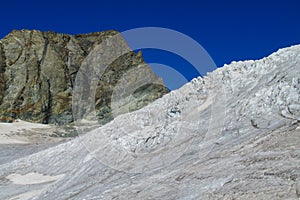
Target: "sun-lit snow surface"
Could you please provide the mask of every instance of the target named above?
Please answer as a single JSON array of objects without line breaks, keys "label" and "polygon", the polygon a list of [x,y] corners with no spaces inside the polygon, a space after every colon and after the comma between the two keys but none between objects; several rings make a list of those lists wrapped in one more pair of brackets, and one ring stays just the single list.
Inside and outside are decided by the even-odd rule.
[{"label": "sun-lit snow surface", "polygon": [[[11,123],[0,123],[0,144],[23,144],[30,143],[30,141],[28,141],[28,134],[27,137],[25,131],[39,132],[42,130],[50,131],[48,130],[52,127],[48,125],[31,123],[20,120],[15,121],[17,122]],[[38,135],[42,136],[41,134]]]},{"label": "sun-lit snow surface", "polygon": [[[91,132],[80,136],[73,140],[21,158],[0,165],[0,199],[195,199],[296,199],[300,198],[300,84],[300,45],[282,49],[268,57],[258,61],[234,62],[213,72],[203,79],[195,79],[178,90],[167,95],[148,106],[136,112],[120,116],[110,123]],[[60,177],[55,181],[33,184],[21,184],[15,179],[11,182],[11,177],[17,174],[22,177],[32,173],[41,174],[46,177]]]}]

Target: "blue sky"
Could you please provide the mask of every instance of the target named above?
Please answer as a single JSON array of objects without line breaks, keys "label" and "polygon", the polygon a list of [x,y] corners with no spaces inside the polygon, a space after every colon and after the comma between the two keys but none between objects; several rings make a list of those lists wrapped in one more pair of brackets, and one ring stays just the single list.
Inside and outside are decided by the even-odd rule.
[{"label": "blue sky", "polygon": [[[143,1],[139,0],[123,1],[59,1],[55,0],[42,2],[9,0],[1,2],[0,23],[0,38],[4,36],[14,29],[29,29],[50,30],[58,32],[72,34],[93,32],[113,29],[120,31],[141,27],[165,27],[181,32],[193,38],[207,50],[218,67],[235,60],[258,59],[268,55],[280,48],[300,43],[300,1],[294,0],[276,1],[257,0],[247,1],[231,0],[167,1],[159,0]],[[172,67],[179,71],[188,80],[198,75],[189,63],[175,55],[155,50],[144,50],[144,57],[147,62],[161,63]]]}]

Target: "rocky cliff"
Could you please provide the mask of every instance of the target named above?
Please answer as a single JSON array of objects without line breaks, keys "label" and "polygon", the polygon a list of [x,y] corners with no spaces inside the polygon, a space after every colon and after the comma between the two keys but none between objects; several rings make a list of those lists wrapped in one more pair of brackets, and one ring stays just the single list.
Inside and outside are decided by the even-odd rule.
[{"label": "rocky cliff", "polygon": [[[65,34],[59,34],[52,32],[42,32],[34,30],[22,30],[20,31],[14,31],[9,34],[0,41],[0,121],[5,122],[10,122],[18,118],[24,120],[32,122],[56,124],[65,124],[73,121],[72,110],[72,94],[76,75],[83,61],[89,54],[95,45],[99,44],[104,40],[117,34],[115,30],[89,34],[83,34],[74,36]],[[101,123],[105,123],[109,121],[113,118],[110,105],[112,89],[125,72],[140,65],[146,65],[143,60],[142,56],[133,52],[129,52],[115,60],[106,70],[98,84],[96,96],[96,105],[97,116]],[[139,103],[131,106],[132,110],[138,109],[160,97],[169,91],[163,86],[163,82],[157,77],[160,84],[150,84],[135,94],[137,99],[140,99]],[[145,73],[153,73],[148,66]]]}]

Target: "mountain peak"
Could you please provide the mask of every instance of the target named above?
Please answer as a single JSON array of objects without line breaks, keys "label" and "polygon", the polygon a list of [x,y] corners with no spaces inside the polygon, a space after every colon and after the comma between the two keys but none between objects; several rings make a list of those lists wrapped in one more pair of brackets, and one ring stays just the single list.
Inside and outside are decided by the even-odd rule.
[{"label": "mountain peak", "polygon": [[[44,123],[66,124],[73,121],[71,99],[72,101],[72,92],[75,82],[76,75],[80,67],[94,47],[109,37],[119,33],[115,31],[108,31],[85,34],[81,34],[74,36],[66,34],[59,34],[51,31],[43,32],[36,30],[23,30],[15,30],[1,40],[0,53],[0,89],[0,121],[8,122],[19,118],[26,121]],[[111,109],[109,103],[111,98],[109,94],[112,93],[112,86],[129,70],[141,65],[145,66],[145,73],[147,74],[152,72],[150,67],[145,64],[141,56],[137,55],[133,52],[128,52],[113,62],[102,76],[107,77],[109,73],[110,79],[103,79],[97,88],[96,100],[99,119],[106,123],[112,119]],[[169,91],[163,85],[162,80],[159,85],[150,88],[148,96],[138,97],[145,102],[151,102]],[[132,105],[133,110],[147,104],[143,102],[140,106]]]}]

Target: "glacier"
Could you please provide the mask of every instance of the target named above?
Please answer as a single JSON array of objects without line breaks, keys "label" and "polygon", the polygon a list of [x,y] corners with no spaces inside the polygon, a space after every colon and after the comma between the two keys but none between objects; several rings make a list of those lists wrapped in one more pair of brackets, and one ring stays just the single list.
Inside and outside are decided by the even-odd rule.
[{"label": "glacier", "polygon": [[[295,45],[278,51],[263,59],[234,62],[217,69],[203,78],[199,77],[139,110],[119,116],[104,126],[95,126],[88,131],[78,125],[79,136],[70,140],[50,139],[46,141],[29,135],[26,144],[13,143],[0,144],[1,151],[0,168],[0,199],[83,199],[87,200],[98,199],[300,199],[300,61],[300,45]],[[53,127],[40,127],[43,132],[52,131]],[[39,134],[38,126],[34,134]],[[6,126],[1,123],[0,128]],[[8,133],[4,137],[11,137]],[[9,154],[2,153],[9,150]]]}]

